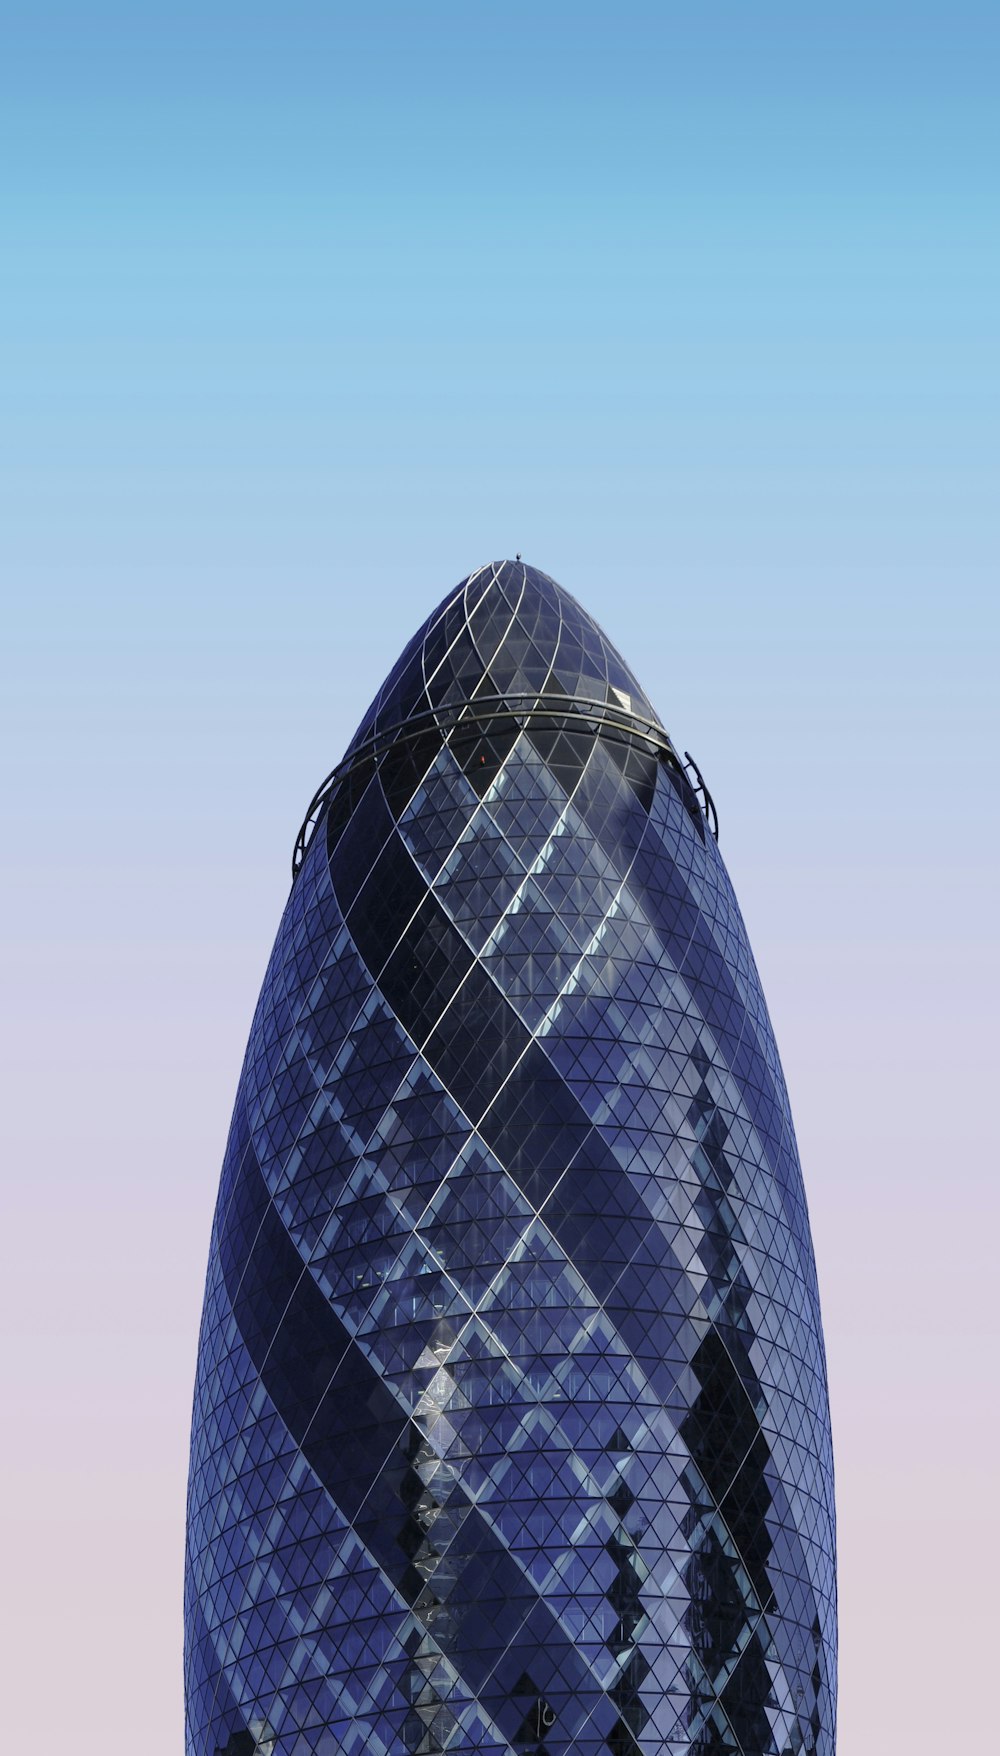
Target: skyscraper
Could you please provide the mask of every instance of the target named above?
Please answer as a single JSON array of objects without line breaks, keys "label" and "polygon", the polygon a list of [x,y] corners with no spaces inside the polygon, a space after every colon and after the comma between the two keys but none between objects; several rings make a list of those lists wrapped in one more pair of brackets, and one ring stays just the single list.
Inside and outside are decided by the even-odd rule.
[{"label": "skyscraper", "polygon": [[235,1107],[212,1238],[194,1406],[185,1609],[188,1756],[621,1756],[833,1754],[836,1641],[832,1464],[819,1304],[802,1183],[781,1067],[743,924],[716,843],[714,809],[697,768],[675,749],[640,686],[590,617],[545,574],[507,561],[479,569],[450,594],[410,642],[309,811],[295,851],[295,876],[255,1015]]}]

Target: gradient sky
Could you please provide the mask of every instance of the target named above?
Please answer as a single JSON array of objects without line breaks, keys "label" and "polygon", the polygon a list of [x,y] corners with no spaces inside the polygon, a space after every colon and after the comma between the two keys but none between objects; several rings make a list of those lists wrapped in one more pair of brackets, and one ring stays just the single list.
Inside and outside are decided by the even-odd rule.
[{"label": "gradient sky", "polygon": [[305,806],[408,636],[448,588],[480,562],[519,550],[576,594],[616,641],[711,787],[789,1077],[815,1233],[830,1362],[840,1509],[843,1756],[987,1750],[998,1636],[997,919],[996,719],[998,624],[1000,12],[995,5],[479,4],[45,4],[9,8],[0,35],[0,575],[3,579],[4,1023],[4,1564],[5,1736],[13,1750],[177,1756],[182,1747],[180,1603],[187,1429],[211,1210],[240,1061]]}]

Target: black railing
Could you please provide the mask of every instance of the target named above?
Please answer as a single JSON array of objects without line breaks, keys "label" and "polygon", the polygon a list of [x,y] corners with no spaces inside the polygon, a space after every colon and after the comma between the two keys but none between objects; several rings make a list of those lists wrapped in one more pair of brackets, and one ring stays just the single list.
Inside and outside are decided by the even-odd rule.
[{"label": "black railing", "polygon": [[719,838],[718,817],[713,798],[707,787],[699,767],[689,752],[684,751],[685,767],[689,772],[689,778],[709,827],[717,843]]},{"label": "black railing", "polygon": [[714,804],[695,763],[687,752],[683,763],[660,722],[607,702],[589,698],[539,694],[505,695],[496,694],[430,709],[372,733],[331,771],[314,794],[296,839],[291,870],[294,882],[331,794],[363,764],[375,769],[389,753],[425,737],[431,729],[441,730],[442,744],[464,734],[479,739],[494,726],[516,720],[524,730],[533,723],[558,721],[570,730],[582,727],[644,743],[681,776],[688,767],[694,771],[695,781],[688,780],[717,840],[719,835]]}]

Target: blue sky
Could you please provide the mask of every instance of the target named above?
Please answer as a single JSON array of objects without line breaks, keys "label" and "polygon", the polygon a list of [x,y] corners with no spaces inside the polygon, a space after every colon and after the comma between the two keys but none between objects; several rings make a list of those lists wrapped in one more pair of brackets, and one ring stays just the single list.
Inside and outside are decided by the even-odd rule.
[{"label": "blue sky", "polygon": [[[0,145],[8,185],[3,340],[7,568],[17,585],[14,624],[62,702],[118,654],[117,687],[173,685],[170,645],[195,646],[209,688],[225,687],[233,643],[253,666],[337,627],[356,642],[343,719],[321,721],[320,735],[344,736],[404,630],[471,565],[514,549],[571,581],[632,653],[645,638],[651,602],[678,639],[756,666],[803,639],[823,642],[831,664],[860,634],[899,687],[908,650],[940,675],[934,713],[970,710],[964,668],[984,653],[965,630],[992,614],[986,574],[996,447],[996,124],[990,84],[999,28],[990,8],[581,7],[34,7],[8,24]],[[38,704],[35,669],[18,676]]]},{"label": "blue sky", "polygon": [[[71,1579],[66,1611],[82,1631],[65,1683],[82,1700],[115,1650],[123,1679],[80,1751],[126,1747],[138,1724],[153,1756],[179,1749],[178,1585],[186,1423],[211,1202],[240,1058],[302,811],[410,633],[452,584],[486,559],[519,551],[572,590],[618,642],[678,741],[705,769],[777,1027],[803,1148],[830,1343],[841,1500],[845,1750],[920,1755],[980,1738],[948,1675],[992,1656],[997,1610],[955,1552],[979,1553],[994,1431],[977,1398],[995,1375],[988,1242],[999,1213],[978,1091],[994,1074],[997,603],[999,14],[991,5],[420,5],[207,4],[34,5],[9,12],[0,51],[0,575],[4,582],[5,953],[14,976],[6,1053],[18,1101],[6,1116],[10,1227],[23,1240],[3,1293],[22,1338],[13,1400],[34,1444],[11,1464],[10,1501],[49,1521]],[[970,1633],[939,1629],[944,1655],[894,1730],[880,1666],[913,1664],[927,1595],[969,1603]],[[20,1557],[18,1640],[46,1614],[46,1585],[26,1548]],[[42,1644],[24,1643],[24,1746],[38,1741],[30,1691],[47,1687]],[[950,1421],[964,1431],[968,1485],[945,1507]],[[67,1483],[62,1436],[68,1409],[81,1432],[76,1475]],[[109,1519],[132,1533],[108,1559]],[[37,1302],[39,1251],[53,1292]]]}]

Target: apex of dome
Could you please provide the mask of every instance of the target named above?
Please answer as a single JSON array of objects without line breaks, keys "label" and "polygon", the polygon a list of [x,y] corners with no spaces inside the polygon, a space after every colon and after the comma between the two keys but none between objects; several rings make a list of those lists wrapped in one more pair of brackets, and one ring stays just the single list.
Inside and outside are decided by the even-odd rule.
[{"label": "apex of dome", "polygon": [[546,574],[518,559],[493,561],[475,570],[450,592],[410,641],[361,723],[351,749],[375,737],[382,738],[414,718],[475,703],[508,704],[522,708],[533,703],[573,702],[618,710],[658,727],[662,725],[634,675],[600,628],[571,595]]}]

